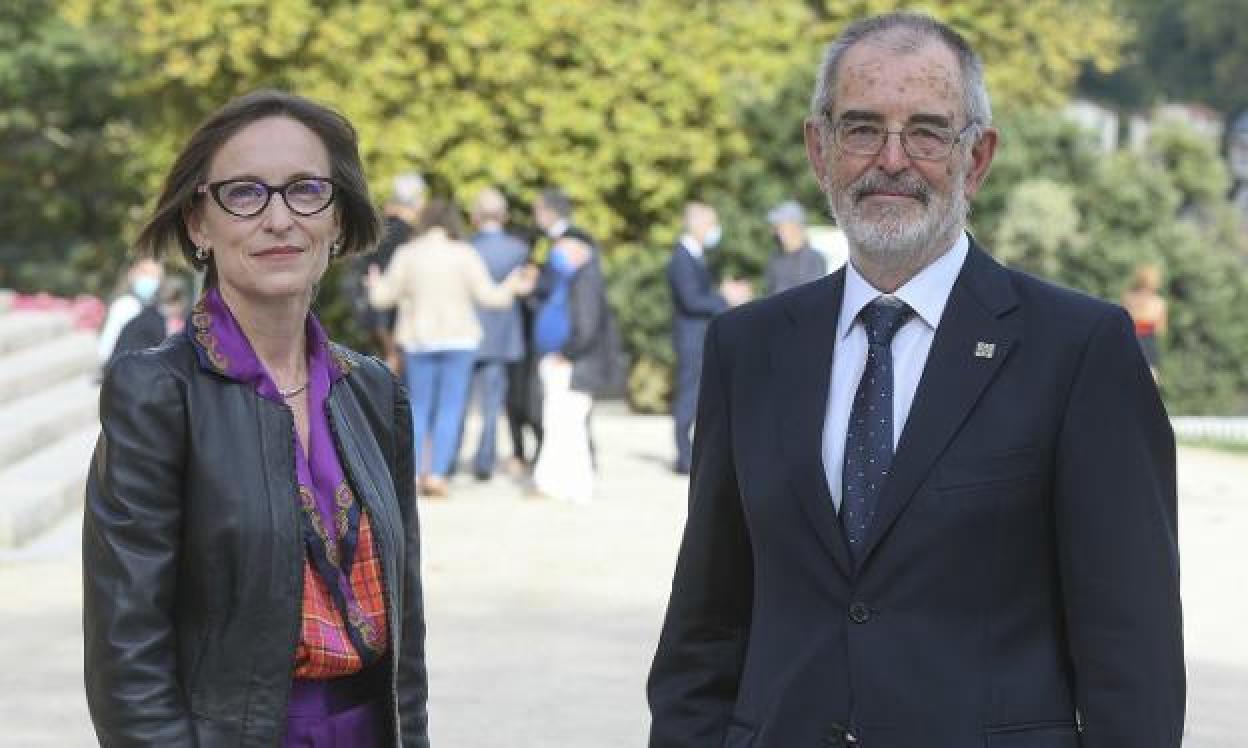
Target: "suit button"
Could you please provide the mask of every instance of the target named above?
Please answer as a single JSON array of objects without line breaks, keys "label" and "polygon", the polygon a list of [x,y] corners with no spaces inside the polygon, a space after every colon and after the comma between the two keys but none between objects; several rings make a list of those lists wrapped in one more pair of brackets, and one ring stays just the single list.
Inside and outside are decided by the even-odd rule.
[{"label": "suit button", "polygon": [[849,619],[855,623],[863,624],[869,621],[871,614],[870,610],[866,604],[861,602],[855,602],[850,605],[848,611]]}]

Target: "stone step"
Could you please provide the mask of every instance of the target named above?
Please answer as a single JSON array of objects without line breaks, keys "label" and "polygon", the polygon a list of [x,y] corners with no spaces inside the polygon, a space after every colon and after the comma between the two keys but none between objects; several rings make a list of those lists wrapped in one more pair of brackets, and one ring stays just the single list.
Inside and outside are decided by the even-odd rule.
[{"label": "stone step", "polygon": [[59,312],[16,311],[9,313],[0,314],[0,356],[35,345],[73,330],[73,322],[69,315]]},{"label": "stone step", "polygon": [[13,548],[28,542],[53,525],[70,510],[82,503],[89,463],[99,432],[97,424],[76,431],[0,471],[0,548]]},{"label": "stone step", "polygon": [[0,404],[8,403],[51,386],[56,383],[93,372],[97,367],[96,336],[86,332],[70,332],[61,334],[38,345],[28,346],[17,351],[0,357]]},{"label": "stone step", "polygon": [[0,405],[0,469],[12,464],[43,447],[55,442],[69,433],[98,422],[98,388],[88,375],[73,378],[31,395]]}]

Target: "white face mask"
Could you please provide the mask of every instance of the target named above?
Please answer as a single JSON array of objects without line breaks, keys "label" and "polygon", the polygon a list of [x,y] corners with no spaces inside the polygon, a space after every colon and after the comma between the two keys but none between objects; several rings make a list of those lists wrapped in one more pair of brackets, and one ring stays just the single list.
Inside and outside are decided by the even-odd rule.
[{"label": "white face mask", "polygon": [[711,227],[703,241],[704,248],[709,249],[714,249],[720,242],[722,238],[722,227],[718,224]]},{"label": "white face mask", "polygon": [[150,276],[141,276],[134,279],[131,284],[131,290],[138,299],[145,304],[151,302],[159,288],[161,280]]}]

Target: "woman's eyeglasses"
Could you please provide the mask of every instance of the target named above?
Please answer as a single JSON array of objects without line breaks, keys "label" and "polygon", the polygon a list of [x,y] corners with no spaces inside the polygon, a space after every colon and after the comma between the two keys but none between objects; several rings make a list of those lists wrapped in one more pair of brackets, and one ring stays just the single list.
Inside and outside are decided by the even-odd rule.
[{"label": "woman's eyeglasses", "polygon": [[332,202],[336,193],[333,181],[325,178],[308,177],[294,180],[283,185],[276,186],[253,180],[226,180],[198,186],[197,194],[211,194],[216,203],[226,212],[237,217],[253,217],[265,211],[274,193],[279,193],[291,211],[299,216],[310,216],[325,210]]}]

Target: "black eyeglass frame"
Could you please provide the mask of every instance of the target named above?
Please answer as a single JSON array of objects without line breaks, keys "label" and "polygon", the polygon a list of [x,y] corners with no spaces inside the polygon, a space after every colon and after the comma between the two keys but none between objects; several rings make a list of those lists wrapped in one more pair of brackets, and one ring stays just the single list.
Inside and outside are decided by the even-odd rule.
[{"label": "black eyeglass frame", "polygon": [[[255,179],[230,179],[199,185],[196,190],[197,195],[209,194],[220,208],[230,215],[241,218],[253,218],[265,212],[274,194],[280,194],[287,207],[292,213],[304,217],[309,217],[321,213],[332,205],[338,196],[338,185],[333,179],[324,177],[301,177],[280,185],[271,185]],[[227,207],[220,193],[221,188],[233,184],[241,184],[258,185],[266,190],[265,200],[258,209],[250,213],[238,213]],[[325,204],[318,209],[308,212],[301,211],[292,205],[286,192],[294,185],[310,181],[329,185],[330,195]]]},{"label": "black eyeglass frame", "polygon": [[[952,128],[940,128],[935,125],[920,123],[910,123],[897,130],[884,129],[877,148],[872,152],[849,150],[842,144],[840,132],[842,126],[848,123],[844,120],[833,121],[829,112],[824,114],[831,127],[833,140],[839,150],[844,154],[868,157],[878,156],[885,147],[890,136],[896,134],[906,155],[913,160],[930,161],[942,161],[948,158],[970,130],[981,127],[977,120],[971,120],[960,130],[954,133],[942,155],[916,155],[911,152],[905,132],[913,127],[929,127],[935,129],[946,129],[952,132]],[[873,124],[869,121],[863,121],[864,124]]]}]

